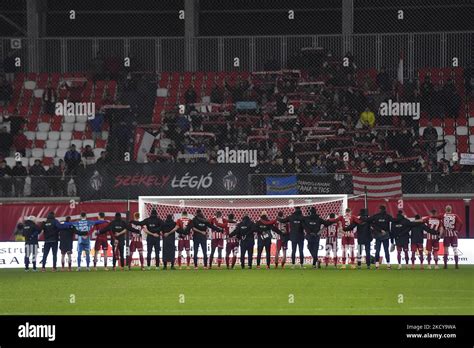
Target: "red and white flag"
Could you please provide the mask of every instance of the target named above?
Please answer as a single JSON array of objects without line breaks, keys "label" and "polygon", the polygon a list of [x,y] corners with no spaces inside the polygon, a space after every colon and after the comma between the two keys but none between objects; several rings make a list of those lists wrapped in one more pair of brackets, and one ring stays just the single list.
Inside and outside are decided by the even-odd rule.
[{"label": "red and white flag", "polygon": [[354,195],[365,194],[365,188],[367,188],[367,195],[371,198],[380,198],[397,197],[402,195],[401,182],[401,174],[397,173],[372,174],[358,173],[353,176]]}]

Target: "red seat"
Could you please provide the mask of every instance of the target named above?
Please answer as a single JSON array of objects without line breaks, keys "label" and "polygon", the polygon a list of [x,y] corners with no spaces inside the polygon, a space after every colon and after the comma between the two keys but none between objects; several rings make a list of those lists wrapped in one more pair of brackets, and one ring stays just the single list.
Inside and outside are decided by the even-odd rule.
[{"label": "red seat", "polygon": [[105,148],[106,146],[107,141],[102,139],[96,139],[95,143],[95,147],[98,148]]},{"label": "red seat", "polygon": [[44,157],[43,160],[43,165],[46,166],[51,166],[53,164],[54,160],[53,158],[49,157]]},{"label": "red seat", "polygon": [[51,121],[51,116],[47,115],[41,115],[39,119],[39,122],[50,123]]},{"label": "red seat", "polygon": [[431,120],[432,123],[434,127],[441,127],[442,125],[442,120],[438,118],[435,118]]},{"label": "red seat", "polygon": [[44,148],[45,146],[45,141],[43,140],[35,140],[34,143],[34,147],[37,148]]},{"label": "red seat", "polygon": [[455,128],[453,127],[445,127],[443,129],[444,131],[444,135],[454,135],[455,133]]},{"label": "red seat", "polygon": [[82,140],[84,136],[84,133],[79,131],[73,131],[72,138],[74,140]]}]

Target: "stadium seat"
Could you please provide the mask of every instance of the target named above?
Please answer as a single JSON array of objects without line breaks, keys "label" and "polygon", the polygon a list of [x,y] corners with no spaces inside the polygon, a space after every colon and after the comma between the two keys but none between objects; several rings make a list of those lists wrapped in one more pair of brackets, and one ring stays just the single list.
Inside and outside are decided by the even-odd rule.
[{"label": "stadium seat", "polygon": [[37,133],[36,131],[36,135],[35,139],[38,140],[47,140],[48,138],[48,133],[45,131],[38,131]]},{"label": "stadium seat", "polygon": [[71,142],[70,140],[60,140],[58,145],[59,149],[69,149]]},{"label": "stadium seat", "polygon": [[474,135],[470,135],[469,138],[469,142],[471,146],[474,145]]},{"label": "stadium seat", "polygon": [[34,147],[40,148],[44,148],[45,146],[45,142],[46,142],[45,140],[41,140],[37,138],[34,142],[35,146]]},{"label": "stadium seat", "polygon": [[63,140],[71,140],[72,138],[72,132],[70,131],[62,131],[60,134],[60,139]]},{"label": "stadium seat", "polygon": [[78,139],[75,139],[71,141],[71,145],[75,145],[77,150],[81,149],[82,147],[83,141]]},{"label": "stadium seat", "polygon": [[43,132],[48,132],[50,129],[50,123],[43,122],[39,122],[41,123],[38,123],[38,131]]},{"label": "stadium seat", "polygon": [[464,126],[458,126],[456,129],[456,134],[461,136],[469,134],[468,133],[468,128]]},{"label": "stadium seat", "polygon": [[84,136],[84,133],[79,131],[73,131],[73,134],[72,139],[77,140],[82,140]]},{"label": "stadium seat", "polygon": [[58,140],[47,140],[46,143],[46,148],[50,149],[54,149],[58,148]]},{"label": "stadium seat", "polygon": [[69,116],[65,116],[63,122],[66,123],[75,123],[76,119],[76,116],[72,115],[67,115]]},{"label": "stadium seat", "polygon": [[76,123],[86,123],[88,119],[88,117],[84,115],[79,115],[77,116],[76,117]]},{"label": "stadium seat", "polygon": [[93,149],[94,145],[94,141],[91,139],[87,139],[83,141],[83,146],[84,148],[88,145],[92,147]]},{"label": "stadium seat", "polygon": [[66,153],[69,150],[65,149],[59,148],[61,149],[57,149],[56,154],[56,156],[62,159],[64,159],[64,157]]},{"label": "stadium seat", "polygon": [[8,166],[11,168],[14,166],[15,166],[15,164],[16,162],[14,157],[6,157],[5,160]]},{"label": "stadium seat", "polygon": [[58,131],[59,133],[60,129],[61,131],[62,125],[61,123],[52,123],[51,126],[51,130],[54,131]]},{"label": "stadium seat", "polygon": [[21,160],[23,166],[27,167],[29,163],[29,159],[24,157],[22,157]]},{"label": "stadium seat", "polygon": [[24,132],[24,133],[28,140],[35,140],[36,134],[35,132],[28,131]]},{"label": "stadium seat", "polygon": [[32,149],[32,157],[38,158],[42,158],[44,155],[44,150],[41,148],[36,148]]},{"label": "stadium seat", "polygon": [[55,157],[56,153],[56,149],[51,148],[47,148],[45,149],[44,150],[44,157]]},{"label": "stadium seat", "polygon": [[444,137],[445,141],[449,142],[447,143],[450,144],[455,144],[456,136],[452,135],[448,135]]},{"label": "stadium seat", "polygon": [[470,127],[474,127],[474,117],[470,117],[468,121],[469,128]]},{"label": "stadium seat", "polygon": [[62,131],[72,132],[74,129],[74,124],[70,123],[63,123],[62,126]]},{"label": "stadium seat", "polygon": [[51,140],[59,140],[60,136],[60,132],[56,131],[52,131],[48,133],[48,139]]},{"label": "stadium seat", "polygon": [[49,168],[52,164],[54,160],[52,157],[48,156],[49,157],[44,157],[43,160],[43,165],[45,166],[45,170],[47,166]]},{"label": "stadium seat", "polygon": [[103,148],[96,148],[94,149],[93,150],[94,154],[96,158],[99,158],[101,153],[106,150]]},{"label": "stadium seat", "polygon": [[106,140],[100,139],[96,139],[95,144],[95,146],[101,148],[105,148],[106,146]]},{"label": "stadium seat", "polygon": [[86,128],[86,123],[74,123],[74,131],[80,132],[84,132]]}]

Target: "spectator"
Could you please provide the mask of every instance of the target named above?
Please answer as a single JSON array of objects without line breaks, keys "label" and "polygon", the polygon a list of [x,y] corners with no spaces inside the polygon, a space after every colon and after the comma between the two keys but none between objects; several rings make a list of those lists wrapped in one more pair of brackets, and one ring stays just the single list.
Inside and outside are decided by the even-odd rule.
[{"label": "spectator", "polygon": [[197,94],[194,87],[194,84],[193,84],[185,91],[184,96],[185,103],[186,105],[190,104],[193,104],[197,102]]},{"label": "spectator", "polygon": [[57,95],[56,90],[52,87],[51,83],[48,82],[47,86],[46,87],[43,92],[42,98],[43,102],[43,109],[46,114],[53,115],[55,114],[55,106],[57,102]]},{"label": "spectator", "polygon": [[12,186],[12,171],[10,167],[9,167],[4,159],[0,163],[0,196],[3,197],[9,197],[11,196]]},{"label": "spectator", "polygon": [[26,156],[26,149],[29,145],[29,142],[27,138],[22,129],[19,129],[17,134],[14,136],[13,141],[13,145],[15,149],[16,152],[20,153],[23,157]]},{"label": "spectator", "polygon": [[83,150],[82,154],[82,158],[84,158],[86,162],[86,164],[90,164],[94,163],[95,155],[90,145],[86,145],[86,146]]},{"label": "spectator", "polygon": [[48,187],[49,189],[48,196],[52,194],[54,196],[62,196],[67,195],[67,186],[65,182],[65,168],[64,161],[60,160],[59,165],[57,165],[53,162],[46,172],[48,183],[49,183]]},{"label": "spectator", "polygon": [[41,160],[37,159],[34,163],[29,172],[31,177],[31,188],[32,196],[41,197],[48,195],[48,184],[45,178],[46,174],[47,174],[45,169],[42,164]]},{"label": "spectator", "polygon": [[70,148],[71,149],[66,152],[64,159],[67,168],[66,173],[66,175],[75,175],[76,172],[78,167],[81,162],[81,157],[80,153],[76,150],[76,147],[73,143]]},{"label": "spectator", "polygon": [[211,92],[210,99],[211,103],[222,104],[223,102],[223,94],[221,90],[217,84],[215,84]]},{"label": "spectator", "polygon": [[2,76],[0,76],[0,106],[4,106],[8,105],[9,102],[13,93],[13,90],[11,84]]},{"label": "spectator", "polygon": [[456,88],[452,79],[448,79],[447,83],[443,86],[443,96],[444,94],[446,117],[457,118],[459,114],[459,110],[461,105],[461,98],[458,94]]},{"label": "spectator", "polygon": [[90,129],[92,130],[92,134],[93,138],[94,141],[98,139],[102,138],[102,128],[104,121],[105,115],[102,111],[98,111],[93,118],[89,120]]},{"label": "spectator", "polygon": [[432,96],[434,88],[434,87],[431,81],[431,76],[427,74],[425,77],[424,81],[421,85],[420,87],[421,109],[422,111],[426,111],[431,118],[431,111]]},{"label": "spectator", "polygon": [[360,114],[360,118],[359,121],[362,127],[365,128],[373,128],[375,125],[375,116],[374,112],[371,111],[369,107],[368,107]]},{"label": "spectator", "polygon": [[14,114],[4,116],[4,122],[9,122],[10,124],[10,133],[13,138],[16,134],[17,134],[19,130],[23,128],[23,125],[27,123],[27,122],[23,116],[19,116],[18,114],[18,110],[16,108],[13,113]]},{"label": "spectator", "polygon": [[10,151],[13,144],[13,135],[8,132],[6,127],[2,127],[1,129],[0,127],[0,157],[7,157],[10,155]]},{"label": "spectator", "polygon": [[23,166],[21,161],[17,161],[15,166],[12,169],[13,183],[15,195],[17,197],[22,197],[24,196],[24,192],[25,180],[28,174],[26,167]]},{"label": "spectator", "polygon": [[374,164],[371,169],[370,172],[375,173],[379,173],[386,172],[385,164],[380,160],[378,159],[376,160],[375,160]]},{"label": "spectator", "polygon": [[391,91],[392,87],[391,79],[385,69],[385,68],[382,67],[378,74],[376,78],[376,82],[378,87],[381,91],[382,92],[386,93]]},{"label": "spectator", "polygon": [[104,61],[101,52],[98,52],[95,58],[92,60],[91,65],[91,71],[92,79],[94,83],[95,84],[97,80],[103,80],[104,78]]},{"label": "spectator", "polygon": [[100,153],[100,157],[96,160],[96,164],[101,165],[106,164],[108,162],[107,151],[103,151]]},{"label": "spectator", "polygon": [[312,173],[315,174],[326,174],[327,172],[327,168],[325,167],[320,159],[318,159],[315,164],[312,168]]},{"label": "spectator", "polygon": [[6,79],[9,83],[13,83],[16,71],[17,72],[15,51],[11,50],[9,53],[5,58],[3,62],[3,68],[5,75]]}]

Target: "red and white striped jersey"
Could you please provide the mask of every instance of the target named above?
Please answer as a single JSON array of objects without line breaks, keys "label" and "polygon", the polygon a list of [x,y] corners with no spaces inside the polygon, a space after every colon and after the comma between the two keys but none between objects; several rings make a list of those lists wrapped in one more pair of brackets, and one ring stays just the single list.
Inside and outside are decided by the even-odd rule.
[{"label": "red and white striped jersey", "polygon": [[325,237],[329,239],[333,239],[337,238],[338,234],[338,230],[341,224],[342,223],[338,222],[336,223],[331,225],[324,228],[323,234],[324,236]]},{"label": "red and white striped jersey", "polygon": [[130,242],[141,242],[142,240],[142,229],[143,227],[139,225],[132,224],[132,227],[139,230],[141,232],[139,233],[134,233],[130,232],[129,234]]},{"label": "red and white striped jersey", "polygon": [[230,233],[232,233],[235,229],[238,223],[237,221],[231,221],[225,220],[225,232],[227,236],[227,243],[238,243],[238,239],[234,236],[235,237],[228,237]]},{"label": "red and white striped jersey", "polygon": [[[351,214],[347,214],[340,216],[338,220],[342,225],[343,229],[344,228],[350,225],[356,220],[357,220],[356,216],[355,216]],[[350,231],[343,231],[343,236],[346,237],[355,237],[355,233],[356,229],[354,228]]]},{"label": "red and white striped jersey", "polygon": [[[288,233],[288,223],[282,223],[278,221],[277,224],[277,228],[283,233]],[[283,239],[281,238],[284,237],[279,234],[274,232],[273,232],[272,233],[277,240]]]},{"label": "red and white striped jersey", "polygon": [[[180,217],[176,222],[179,228],[183,230],[185,230],[191,220],[190,218],[186,217]],[[179,235],[179,238],[182,240],[191,240],[192,238],[192,231],[187,235]]]},{"label": "red and white striped jersey", "polygon": [[[436,216],[426,216],[428,217],[423,217],[423,222],[430,228],[439,232],[442,225],[442,222],[440,218]],[[437,240],[439,239],[439,235],[434,235],[430,233],[426,233],[426,238],[432,240]]]},{"label": "red and white striped jersey", "polygon": [[[210,222],[214,225],[221,228],[225,228],[225,226],[224,219],[221,217],[213,217]],[[216,231],[213,230],[211,233],[211,239],[223,239],[224,237],[224,232],[220,232]]]},{"label": "red and white striped jersey", "polygon": [[442,221],[444,229],[444,236],[450,237],[457,236],[457,235],[459,231],[462,227],[463,223],[459,216],[457,214],[451,213],[445,213],[443,216]]}]

